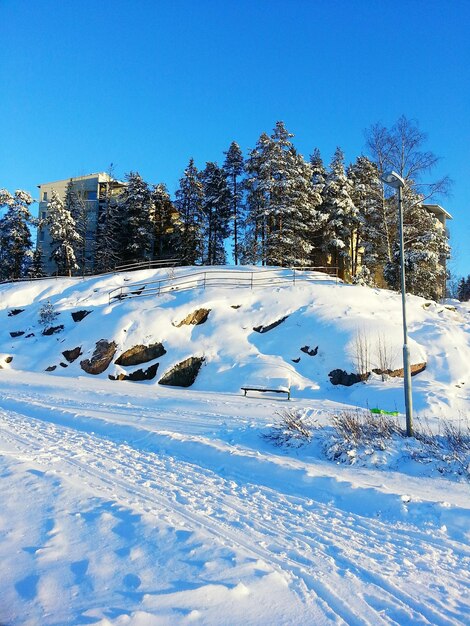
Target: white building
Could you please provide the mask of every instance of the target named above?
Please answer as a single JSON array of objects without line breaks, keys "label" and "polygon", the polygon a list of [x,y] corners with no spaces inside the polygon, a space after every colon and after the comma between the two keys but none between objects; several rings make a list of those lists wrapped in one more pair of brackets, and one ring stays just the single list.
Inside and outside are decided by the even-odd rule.
[{"label": "white building", "polygon": [[125,184],[113,179],[106,173],[97,173],[66,179],[38,185],[39,191],[39,211],[38,216],[41,221],[37,233],[37,248],[41,250],[43,267],[46,274],[54,274],[57,270],[56,264],[51,260],[52,244],[46,221],[48,214],[48,204],[51,198],[53,189],[63,201],[64,200],[68,184],[71,182],[79,200],[85,208],[87,217],[86,224],[86,232],[84,253],[85,257],[85,272],[92,272],[94,264],[94,246],[96,239],[98,220],[100,212],[107,194],[118,195],[121,191]]}]

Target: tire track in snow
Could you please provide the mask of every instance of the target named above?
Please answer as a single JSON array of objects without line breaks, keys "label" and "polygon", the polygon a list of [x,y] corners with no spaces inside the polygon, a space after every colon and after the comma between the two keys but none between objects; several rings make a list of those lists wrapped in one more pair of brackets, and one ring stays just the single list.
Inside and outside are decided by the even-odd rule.
[{"label": "tire track in snow", "polygon": [[[364,556],[361,554],[359,554],[359,558],[361,558]],[[433,616],[432,619],[434,620],[436,616]],[[426,542],[428,538],[426,536]],[[367,572],[368,574],[368,571]]]},{"label": "tire track in snow", "polygon": [[[339,567],[348,574],[347,586],[356,588],[360,591],[367,579],[388,597],[389,604],[407,613],[413,623],[456,624],[440,611],[428,605],[418,605],[414,599],[382,576],[372,575],[370,568],[358,567],[358,561],[364,558],[364,554],[352,548],[358,540],[351,541],[351,527],[344,527],[344,512],[316,505],[320,514],[303,521],[307,524],[315,523],[315,532],[300,536],[297,520],[292,521],[290,530],[282,521],[294,501],[299,502],[299,497],[288,499],[264,487],[256,486],[254,492],[219,477],[214,481],[207,469],[168,457],[165,464],[155,453],[151,453],[151,465],[160,460],[157,475],[150,473],[148,456],[127,446],[124,452],[118,453],[124,447],[62,427],[62,436],[57,427],[47,424],[46,430],[51,430],[47,438],[37,427],[37,434],[50,449],[37,461],[43,463],[51,460],[51,445],[60,445],[60,452],[66,455],[63,460],[80,471],[104,482],[113,494],[118,483],[128,501],[131,495],[128,482],[116,477],[116,471],[133,475],[132,490],[139,495],[140,501],[155,501],[156,495],[151,484],[152,476],[160,488],[164,487],[174,500],[165,499],[164,507],[181,515],[191,524],[208,528],[285,572],[287,565],[297,579],[296,590],[304,596],[313,590],[328,614],[328,606],[348,624],[393,623],[361,599],[359,611],[353,611],[332,588],[345,588],[344,576],[338,574]],[[200,488],[211,477],[213,481],[212,487],[224,487],[218,490],[216,503],[201,515],[200,510],[195,510],[191,495],[195,487]],[[75,453],[77,444],[82,445],[85,453],[93,458],[86,462],[68,456]],[[278,538],[284,531],[288,537],[287,545],[266,544],[266,537]],[[240,530],[240,516],[244,516],[243,529],[256,536],[256,543],[248,542]],[[210,510],[220,509],[220,497],[224,496],[224,509],[216,521]],[[146,468],[150,478],[143,483],[136,472]],[[97,451],[108,467],[97,468],[95,459]],[[280,506],[283,514],[276,517],[273,511],[273,499]],[[325,538],[336,549],[334,558],[325,547]],[[69,437],[63,437],[64,432],[72,433],[76,443],[70,448]],[[337,523],[333,524],[336,534],[327,531],[333,519],[332,510]],[[29,441],[17,433],[23,446],[32,447]],[[253,521],[253,504],[258,506],[258,517]],[[162,480],[162,469],[170,476],[170,480]],[[309,552],[317,558],[298,557]],[[205,493],[206,500],[214,496],[214,491]],[[317,576],[307,570],[317,566]],[[128,459],[133,457],[135,463],[130,467]],[[264,509],[260,507],[260,494],[262,496]],[[353,558],[343,556],[348,550]],[[237,488],[241,495],[233,497]],[[265,521],[270,515],[273,523]],[[363,546],[368,543],[361,536]],[[188,517],[188,507],[192,513]],[[295,555],[291,545],[296,548]]]},{"label": "tire track in snow", "polygon": [[[157,464],[158,470],[152,481],[143,481],[144,486],[152,487],[152,491],[143,490],[142,485],[133,482],[130,490],[128,483],[105,471],[103,459],[108,460],[113,472],[116,468],[116,454],[104,455],[102,441],[98,446],[91,447],[95,458],[98,453],[101,461],[82,461],[66,456],[59,461],[78,471],[81,477],[88,476],[90,480],[83,479],[91,488],[93,492],[113,500],[119,497],[117,486],[121,487],[122,491],[119,502],[121,506],[142,509],[146,512],[161,515],[161,509],[165,507],[169,519],[174,519],[176,515],[192,528],[196,527],[211,532],[232,546],[236,545],[248,554],[267,563],[285,579],[287,574],[291,587],[304,602],[313,607],[317,600],[301,575],[296,574],[293,570],[299,567],[292,559],[280,557],[261,546],[248,542],[242,534],[229,526],[221,523],[211,517],[211,507],[202,512],[193,510],[188,514],[187,506],[189,501],[186,496],[188,492],[179,497],[173,492],[182,485],[175,474],[171,482],[166,482],[162,477],[163,466]],[[44,445],[44,452],[38,452],[28,439],[17,432],[15,436],[4,434],[5,438],[20,445],[23,452],[29,450],[28,458],[40,465],[46,465],[54,472],[53,465],[59,451],[66,455],[71,452],[63,438],[59,444],[57,439],[39,432],[36,427],[36,440]],[[359,618],[331,589],[329,593],[325,593],[326,600],[320,593],[318,599],[323,613],[335,622],[340,619],[342,623],[354,625],[369,625],[385,623],[374,618],[370,621]],[[167,487],[172,495],[172,499],[154,491],[158,488]],[[84,451],[88,453],[86,440],[93,437],[80,435]],[[136,466],[126,466],[123,472],[131,476]],[[16,413],[15,423],[23,417]],[[152,452],[152,465],[157,460]],[[48,431],[53,430],[53,426],[49,424]],[[138,500],[133,499],[136,495],[140,496]],[[62,431],[70,430],[62,427]]]}]

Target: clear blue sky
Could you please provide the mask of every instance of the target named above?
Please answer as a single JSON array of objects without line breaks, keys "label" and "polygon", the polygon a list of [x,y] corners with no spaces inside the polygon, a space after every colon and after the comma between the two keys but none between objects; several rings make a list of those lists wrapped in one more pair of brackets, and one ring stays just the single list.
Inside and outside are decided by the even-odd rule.
[{"label": "clear blue sky", "polygon": [[420,128],[428,133],[427,147],[443,158],[435,175],[449,174],[455,182],[452,197],[440,201],[455,218],[450,227],[455,260],[451,265],[458,274],[470,274],[470,0],[112,0],[0,0],[1,47],[0,56],[0,187],[25,189],[35,193],[38,183],[104,170],[113,162],[117,177],[135,169],[151,183],[165,182],[172,194],[191,155],[202,168],[207,160],[223,161],[223,152],[234,139],[245,151],[253,146],[262,131],[270,132],[279,119],[295,134],[294,143],[306,157],[318,146],[326,163],[340,144],[350,162],[365,149],[363,130],[379,120],[388,127],[402,114],[419,121]]}]

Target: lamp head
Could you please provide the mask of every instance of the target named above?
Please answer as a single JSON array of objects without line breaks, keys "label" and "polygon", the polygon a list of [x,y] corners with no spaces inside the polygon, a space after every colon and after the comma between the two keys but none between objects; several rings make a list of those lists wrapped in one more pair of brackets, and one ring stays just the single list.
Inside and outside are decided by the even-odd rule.
[{"label": "lamp head", "polygon": [[405,187],[405,182],[403,178],[398,174],[394,171],[386,171],[381,177],[381,181],[390,186],[396,189]]}]

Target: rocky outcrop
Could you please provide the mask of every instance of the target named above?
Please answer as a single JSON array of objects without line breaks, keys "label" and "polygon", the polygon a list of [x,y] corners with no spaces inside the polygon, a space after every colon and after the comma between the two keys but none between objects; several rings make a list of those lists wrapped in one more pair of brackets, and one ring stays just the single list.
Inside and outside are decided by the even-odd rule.
[{"label": "rocky outcrop", "polygon": [[[394,370],[386,369],[388,370],[377,369],[373,369],[373,372],[380,375],[387,375],[391,377],[404,377],[404,368],[399,368]],[[423,361],[422,363],[412,364],[410,367],[411,372],[411,376],[414,376],[420,373],[426,369],[427,363]]]},{"label": "rocky outcrop", "polygon": [[254,331],[260,333],[265,333],[273,329],[278,326],[288,318],[288,316],[286,316],[268,325],[264,326],[263,325],[259,326],[253,328]]},{"label": "rocky outcrop", "polygon": [[167,353],[162,343],[157,342],[149,345],[150,346],[141,345],[137,345],[122,353],[115,362],[117,365],[126,366],[130,366],[142,364],[158,358]]},{"label": "rocky outcrop", "polygon": [[85,310],[79,310],[81,311],[72,312],[71,315],[73,319],[74,322],[78,322],[82,321],[85,317],[91,313],[91,311]]},{"label": "rocky outcrop", "polygon": [[150,366],[146,370],[140,369],[135,371],[128,374],[120,373],[114,376],[110,375],[108,376],[110,380],[122,380],[137,381],[152,380],[156,375],[159,366],[159,362]]},{"label": "rocky outcrop", "polygon": [[370,373],[359,374],[353,373],[348,374],[346,371],[339,369],[334,369],[329,374],[330,382],[334,385],[352,386],[352,385],[357,383],[366,381],[369,377]]},{"label": "rocky outcrop", "polygon": [[6,362],[4,363],[10,364],[13,360],[13,356],[9,356],[5,357],[4,361]]},{"label": "rocky outcrop", "polygon": [[204,361],[204,357],[191,357],[174,366],[174,367],[164,374],[164,376],[159,380],[159,384],[163,385],[183,387],[190,387],[194,382]]},{"label": "rocky outcrop", "polygon": [[178,323],[174,323],[174,327],[180,327],[184,325],[199,325],[205,323],[211,310],[202,308],[196,310],[188,315],[182,321]]},{"label": "rocky outcrop", "polygon": [[46,336],[51,336],[49,335],[55,334],[61,332],[64,328],[64,326],[62,325],[57,325],[59,326],[49,327],[47,328],[42,331],[42,334]]},{"label": "rocky outcrop", "polygon": [[55,370],[57,366],[55,365],[53,365],[48,367],[44,370],[47,372],[50,372]]},{"label": "rocky outcrop", "polygon": [[109,342],[105,339],[101,339],[97,343],[91,359],[86,359],[80,362],[81,368],[87,373],[95,375],[103,373],[107,368],[111,362],[115,354],[117,347],[116,343],[113,341]]},{"label": "rocky outcrop", "polygon": [[26,309],[22,309],[16,308],[18,309],[13,309],[9,311],[8,316],[15,316],[23,312]]},{"label": "rocky outcrop", "polygon": [[73,363],[78,357],[82,355],[81,346],[79,346],[73,349],[63,351],[62,353],[65,358],[69,363]]},{"label": "rocky outcrop", "polygon": [[21,336],[25,334],[25,331],[12,331],[11,330],[10,335],[12,338],[16,338]]}]

